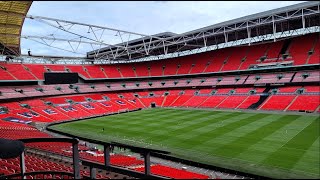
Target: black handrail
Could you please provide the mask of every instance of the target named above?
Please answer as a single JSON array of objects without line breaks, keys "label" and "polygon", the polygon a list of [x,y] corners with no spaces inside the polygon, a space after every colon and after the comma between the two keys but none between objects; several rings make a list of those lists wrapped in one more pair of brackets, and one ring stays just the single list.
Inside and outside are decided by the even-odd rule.
[{"label": "black handrail", "polygon": [[46,138],[34,138],[20,139],[18,139],[24,143],[29,143],[44,142],[65,142],[69,143],[76,144],[80,141],[79,140],[75,138],[53,138],[50,137]]}]

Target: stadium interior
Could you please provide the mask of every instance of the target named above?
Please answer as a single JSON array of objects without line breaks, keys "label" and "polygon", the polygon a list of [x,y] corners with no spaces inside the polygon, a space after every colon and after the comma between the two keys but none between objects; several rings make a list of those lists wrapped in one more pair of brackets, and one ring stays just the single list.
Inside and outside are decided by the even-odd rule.
[{"label": "stadium interior", "polygon": [[[295,32],[302,28],[303,33],[289,34],[284,37],[267,39],[262,41],[231,46],[198,53],[149,61],[132,61],[125,63],[99,64],[92,63],[80,64],[47,63],[37,62],[31,63],[18,60],[21,54],[19,37],[25,16],[33,1],[0,1],[0,18],[7,22],[0,22],[0,49],[4,58],[0,63],[0,138],[23,141],[26,149],[20,157],[8,159],[0,159],[0,178],[53,179],[93,178],[100,179],[133,179],[137,178],[178,179],[182,178],[193,179],[256,178],[271,178],[255,174],[221,167],[200,165],[202,163],[184,161],[167,156],[159,150],[145,148],[114,142],[102,142],[89,139],[73,137],[49,129],[51,125],[100,117],[152,108],[208,109],[229,111],[278,113],[289,114],[307,114],[320,115],[320,23],[319,2],[308,2],[295,6],[280,9],[282,13],[304,9],[311,9],[314,13],[306,13],[302,16],[283,20],[282,24],[276,24],[278,34],[289,30],[278,28],[283,25]],[[225,34],[208,36],[208,44],[214,44],[214,38],[224,41]],[[138,156],[117,153],[122,149],[129,149]],[[94,61],[93,52],[89,52],[84,59],[90,62]],[[270,34],[269,23],[258,28],[267,29],[265,34]],[[164,160],[150,162],[150,155]],[[106,48],[97,54],[107,53],[111,49]],[[235,36],[230,32],[229,37],[230,42]],[[308,32],[308,28],[314,28],[316,31]],[[127,55],[123,55],[120,60],[127,59]],[[154,51],[154,56],[163,52]],[[240,29],[238,39],[243,36]],[[116,152],[111,151],[114,147],[118,148]],[[200,171],[201,167],[208,171]],[[135,45],[141,42],[131,42]],[[252,29],[251,36],[255,36]],[[136,54],[131,55],[133,60]]]}]

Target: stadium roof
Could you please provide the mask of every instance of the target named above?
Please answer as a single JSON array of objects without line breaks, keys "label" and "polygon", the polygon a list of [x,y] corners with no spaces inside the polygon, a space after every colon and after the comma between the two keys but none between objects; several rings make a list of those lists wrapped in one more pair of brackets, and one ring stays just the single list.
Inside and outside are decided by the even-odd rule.
[{"label": "stadium roof", "polygon": [[[265,36],[271,34],[276,41],[276,33],[285,34],[281,37],[287,37],[291,35],[290,33],[286,35],[284,32],[289,31],[294,31],[298,29],[306,29],[310,27],[320,27],[320,7],[320,1],[310,1],[281,8],[271,10],[231,20],[191,31],[180,34],[178,34],[167,32],[141,38],[113,45],[111,45],[87,53],[87,58],[96,59],[96,60],[103,59],[114,61],[129,61],[135,59],[151,56],[155,56],[182,51],[191,50],[239,40],[244,39],[250,39],[248,45],[251,42],[258,42],[264,40]],[[153,38],[159,36],[162,38]]]},{"label": "stadium roof", "polygon": [[0,48],[1,54],[12,55],[19,55],[21,54],[20,43],[20,39],[22,27],[25,17],[32,3],[32,1],[0,1]]}]

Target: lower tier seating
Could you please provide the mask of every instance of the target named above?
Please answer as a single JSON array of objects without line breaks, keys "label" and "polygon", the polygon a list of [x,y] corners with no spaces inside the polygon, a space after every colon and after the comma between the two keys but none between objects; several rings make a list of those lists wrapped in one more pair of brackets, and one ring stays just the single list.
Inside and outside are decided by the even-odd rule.
[{"label": "lower tier seating", "polygon": [[[188,171],[184,170],[161,165],[153,165],[155,166],[151,166],[151,172],[152,174],[164,176],[169,177],[176,179],[209,179],[209,176],[200,174],[198,173]],[[144,172],[144,167],[140,167],[142,168],[136,168],[135,170],[142,172]]]}]

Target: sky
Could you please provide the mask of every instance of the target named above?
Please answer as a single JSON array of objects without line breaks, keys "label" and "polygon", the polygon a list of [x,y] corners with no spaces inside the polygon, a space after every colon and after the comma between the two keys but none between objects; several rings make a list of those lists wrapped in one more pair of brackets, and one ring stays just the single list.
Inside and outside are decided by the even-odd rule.
[{"label": "sky", "polygon": [[[305,1],[33,1],[28,13],[28,15],[41,16],[60,19],[113,28],[149,35],[165,32],[182,33],[201,28],[207,26],[245,16],[294,4],[300,3]],[[21,39],[21,46],[22,54],[26,54],[29,48],[33,55],[81,56],[84,56],[86,52],[99,48],[98,45],[92,47],[87,44],[80,45],[79,48],[77,43],[71,43],[71,47],[67,42],[53,42],[52,45],[65,50],[52,48],[31,40],[25,39]],[[29,35],[44,36],[69,39],[76,37],[43,23],[26,18],[22,30],[22,35]],[[115,36],[116,33],[111,31],[105,31],[102,37],[103,43],[112,44],[121,42],[120,36]],[[88,28],[78,26],[74,26],[70,30],[84,36],[93,37],[94,33],[88,33]],[[130,37],[123,35],[122,38],[131,40],[139,37],[130,36]],[[66,50],[73,51],[78,46],[77,53],[66,52]],[[96,35],[100,37],[102,31],[96,31]],[[45,41],[49,44],[52,41]]]}]

